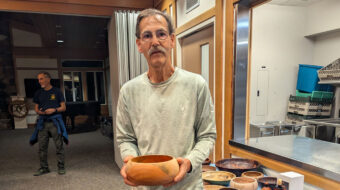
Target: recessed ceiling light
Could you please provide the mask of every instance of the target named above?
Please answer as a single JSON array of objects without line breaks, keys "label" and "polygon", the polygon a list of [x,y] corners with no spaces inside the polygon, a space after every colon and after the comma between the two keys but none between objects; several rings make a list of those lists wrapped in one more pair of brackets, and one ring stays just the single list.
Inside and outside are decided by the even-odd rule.
[{"label": "recessed ceiling light", "polygon": [[57,40],[57,43],[63,43],[65,41],[61,40]]}]

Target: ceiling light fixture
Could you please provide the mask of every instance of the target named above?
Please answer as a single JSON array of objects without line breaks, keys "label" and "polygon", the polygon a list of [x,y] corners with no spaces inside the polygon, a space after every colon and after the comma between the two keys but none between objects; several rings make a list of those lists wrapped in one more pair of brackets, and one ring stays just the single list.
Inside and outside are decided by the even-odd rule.
[{"label": "ceiling light fixture", "polygon": [[61,40],[57,40],[57,43],[63,43],[65,41]]}]

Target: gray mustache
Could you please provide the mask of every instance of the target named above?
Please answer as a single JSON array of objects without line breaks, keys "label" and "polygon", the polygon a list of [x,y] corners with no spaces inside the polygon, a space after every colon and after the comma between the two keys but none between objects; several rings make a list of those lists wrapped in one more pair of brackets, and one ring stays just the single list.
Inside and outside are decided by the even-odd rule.
[{"label": "gray mustache", "polygon": [[151,56],[152,53],[159,52],[163,52],[161,53],[166,54],[166,52],[165,48],[164,48],[160,46],[155,46],[151,47],[152,48],[148,51],[148,55]]}]

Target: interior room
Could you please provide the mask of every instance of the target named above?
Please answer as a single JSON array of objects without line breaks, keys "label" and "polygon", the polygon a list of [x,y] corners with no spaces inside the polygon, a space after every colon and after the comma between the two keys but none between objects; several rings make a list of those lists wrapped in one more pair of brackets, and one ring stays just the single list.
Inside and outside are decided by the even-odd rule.
[{"label": "interior room", "polygon": [[[71,0],[66,1],[54,0],[0,0],[0,185],[2,189],[131,189],[120,173],[122,168],[127,170],[118,145],[117,130],[121,130],[118,125],[119,99],[124,84],[150,71],[150,60],[143,55],[135,34],[138,14],[144,9],[155,8],[170,16],[174,26],[174,44],[169,54],[170,66],[200,75],[206,84],[211,97],[216,133],[215,142],[206,150],[209,154],[191,171],[199,173],[197,189],[248,189],[255,190],[272,189],[299,190],[340,189],[340,133],[339,129],[340,101],[340,57],[338,49],[340,42],[340,1],[336,0],[136,0],[113,1]],[[60,89],[65,100],[66,110],[62,112],[62,121],[68,134],[69,144],[64,146],[66,175],[60,175],[58,151],[49,133],[48,163],[50,171],[39,176],[34,176],[39,166],[39,143],[30,146],[30,137],[38,128],[41,115],[37,113],[33,98],[36,92],[44,88],[36,77],[42,71],[47,71],[51,76],[51,85]],[[147,171],[146,166],[167,163],[163,160],[176,156],[155,154],[162,160],[145,161],[145,167],[141,174],[145,178],[154,172]],[[162,175],[151,175],[151,181],[162,189],[165,182],[159,179]],[[138,156],[129,162],[142,162],[144,155],[139,152]],[[133,133],[128,135],[132,140],[139,131],[135,127]],[[140,151],[144,143],[132,145]],[[168,172],[182,164],[175,160],[176,167],[170,168]],[[147,133],[153,139],[158,139],[156,135]],[[161,42],[161,37],[155,33],[156,39]],[[178,138],[184,132],[178,129]],[[161,115],[167,119],[173,118],[167,115]],[[195,138],[194,146],[200,141]],[[196,166],[190,162],[190,167]]]}]

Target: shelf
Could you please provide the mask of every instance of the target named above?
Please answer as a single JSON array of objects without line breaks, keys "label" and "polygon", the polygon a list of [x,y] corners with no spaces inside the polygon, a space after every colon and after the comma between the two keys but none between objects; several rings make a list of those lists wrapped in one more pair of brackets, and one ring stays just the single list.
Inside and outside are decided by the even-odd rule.
[{"label": "shelf", "polygon": [[337,81],[334,80],[330,81],[319,81],[318,84],[329,84],[335,86],[340,87],[340,81]]}]

